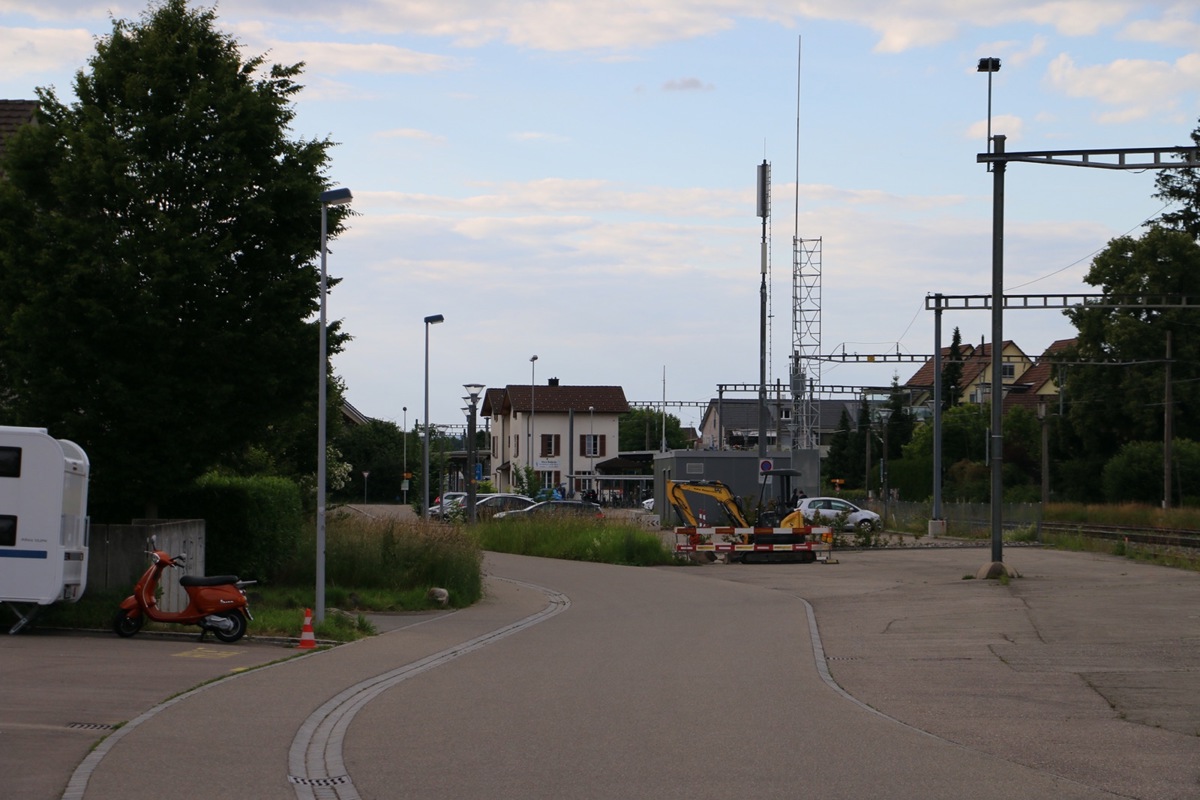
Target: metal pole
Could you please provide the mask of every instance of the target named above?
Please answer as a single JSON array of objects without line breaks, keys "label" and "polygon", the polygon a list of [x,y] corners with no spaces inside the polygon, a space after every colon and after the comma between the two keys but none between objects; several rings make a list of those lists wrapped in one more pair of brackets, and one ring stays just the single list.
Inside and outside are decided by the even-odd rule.
[{"label": "metal pole", "polygon": [[528,442],[527,462],[532,469],[535,465],[533,451],[533,447],[535,432],[535,418],[536,362],[539,357],[535,354],[530,358],[531,368],[531,403]]},{"label": "metal pole", "polygon": [[407,406],[403,407],[403,460],[402,487],[403,503],[407,506],[407,491],[408,481],[407,458],[407,441],[408,437],[407,422]]},{"label": "metal pole", "polygon": [[933,414],[933,498],[932,516],[935,521],[943,519],[942,510],[942,409],[944,388],[943,383],[941,351],[942,294],[935,294],[934,341],[934,391]]},{"label": "metal pole", "polygon": [[[992,319],[991,444],[990,448],[991,480],[991,553],[993,563],[1003,562],[1002,524],[1003,485],[1002,481],[1003,437],[1002,433],[1003,405],[1003,290],[1004,179],[1006,168],[1006,160],[994,161],[992,269]],[[1004,156],[1006,136],[997,134],[994,138],[994,154]]]},{"label": "metal pole", "polygon": [[326,499],[327,466],[326,462],[327,438],[326,416],[328,367],[327,360],[326,308],[327,298],[327,220],[328,204],[323,202],[321,206],[321,273],[320,277],[318,415],[317,493],[316,546],[316,578],[314,620],[318,624],[323,621],[325,609]]},{"label": "metal pole", "polygon": [[476,510],[475,506],[477,498],[475,477],[476,467],[476,425],[477,395],[471,395],[470,402],[470,414],[468,422],[468,460],[467,483],[467,522],[473,524],[476,520]]},{"label": "metal pole", "polygon": [[424,404],[425,424],[423,440],[422,509],[422,516],[425,521],[429,519],[430,469],[429,460],[430,437],[429,394],[429,350],[430,326],[444,321],[444,315],[438,314],[425,317],[424,390]]}]

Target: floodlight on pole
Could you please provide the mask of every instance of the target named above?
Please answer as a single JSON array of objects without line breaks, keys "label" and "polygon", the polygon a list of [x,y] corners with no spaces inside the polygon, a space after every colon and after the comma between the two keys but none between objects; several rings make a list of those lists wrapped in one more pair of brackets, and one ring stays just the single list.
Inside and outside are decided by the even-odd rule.
[{"label": "floodlight on pole", "polygon": [[424,403],[425,425],[423,440],[422,509],[422,516],[424,520],[429,520],[429,501],[430,479],[429,456],[430,439],[429,408],[429,335],[430,325],[444,323],[444,315],[436,314],[424,317],[425,333],[424,374]]},{"label": "floodlight on pole", "polygon": [[316,579],[315,620],[318,624],[324,620],[325,606],[326,469],[327,434],[326,417],[328,370],[327,333],[327,264],[328,210],[330,206],[347,204],[352,200],[352,192],[345,187],[323,191],[318,198],[321,205],[319,309],[318,445],[317,462]]},{"label": "floodlight on pole", "polygon": [[[992,153],[992,73],[1000,71],[1001,63],[999,58],[991,57],[979,58],[977,72],[988,74],[987,131],[987,152]],[[987,170],[991,171],[990,163]]]}]

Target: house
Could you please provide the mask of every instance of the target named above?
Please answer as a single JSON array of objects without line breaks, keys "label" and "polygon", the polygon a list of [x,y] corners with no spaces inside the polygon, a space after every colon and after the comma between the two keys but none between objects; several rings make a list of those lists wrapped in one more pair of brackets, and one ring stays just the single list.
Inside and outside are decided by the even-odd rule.
[{"label": "house", "polygon": [[513,491],[515,484],[514,476],[517,471],[532,467],[544,487],[564,487],[568,493],[590,489],[604,462],[618,455],[619,417],[630,409],[622,388],[618,386],[561,386],[557,378],[550,378],[546,385],[511,385],[486,390],[480,413],[489,423],[491,442],[490,447],[491,479],[498,491]]},{"label": "house", "polygon": [[7,140],[19,129],[27,124],[36,124],[38,105],[37,101],[27,100],[0,100],[0,160],[3,159]]},{"label": "house", "polygon": [[1075,346],[1077,340],[1073,338],[1054,341],[1030,368],[1025,371],[1009,388],[1004,398],[1004,413],[1015,407],[1022,407],[1036,414],[1042,404],[1054,403],[1058,400],[1060,391],[1059,368],[1056,361]]},{"label": "house", "polygon": [[[718,450],[756,449],[758,440],[758,399],[710,399],[702,418],[697,449]],[[843,409],[849,414],[852,425],[857,424],[861,399],[824,399],[819,402],[817,431],[819,448],[824,456],[833,435],[837,432]],[[784,449],[790,449],[792,410],[791,400],[767,399],[766,441],[768,450],[777,450],[777,444]]]},{"label": "house", "polygon": [[[992,345],[982,342],[978,345],[962,344],[959,349],[962,366],[962,373],[959,383],[960,391],[957,399],[959,403],[980,404],[989,402],[991,389]],[[1002,343],[1002,381],[1006,393],[1032,365],[1032,361],[1013,341],[1007,340]],[[931,358],[903,385],[912,392],[912,406],[931,405],[935,373],[934,363]],[[950,347],[941,349],[943,376],[949,363]]]}]

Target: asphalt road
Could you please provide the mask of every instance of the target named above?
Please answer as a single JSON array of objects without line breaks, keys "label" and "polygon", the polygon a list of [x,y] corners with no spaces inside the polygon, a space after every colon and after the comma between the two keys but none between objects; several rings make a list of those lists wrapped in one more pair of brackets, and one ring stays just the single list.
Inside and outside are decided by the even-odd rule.
[{"label": "asphalt road", "polygon": [[[489,594],[481,604],[458,612],[383,619],[384,635],[244,673],[155,706],[175,691],[295,652],[252,642],[198,647],[194,641],[36,634],[0,640],[0,796],[34,800],[136,798],[675,798],[1197,798],[1200,786],[1200,576],[1103,557],[1031,551],[1008,555],[1024,576],[1008,585],[961,579],[979,567],[980,551],[845,554],[838,565],[738,565],[645,569],[488,555]],[[124,726],[112,731],[66,729],[66,720]]]}]

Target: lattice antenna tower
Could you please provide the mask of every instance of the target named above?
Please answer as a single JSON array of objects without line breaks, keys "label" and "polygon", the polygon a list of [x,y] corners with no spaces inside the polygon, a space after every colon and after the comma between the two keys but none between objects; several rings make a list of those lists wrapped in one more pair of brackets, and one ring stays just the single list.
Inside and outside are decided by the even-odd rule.
[{"label": "lattice antenna tower", "polygon": [[802,38],[798,40],[797,81],[795,215],[793,243],[792,308],[792,351],[790,361],[790,376],[792,408],[793,449],[817,449],[819,442],[819,398],[813,387],[821,386],[821,302],[822,240],[800,238],[799,230],[800,85]]}]

